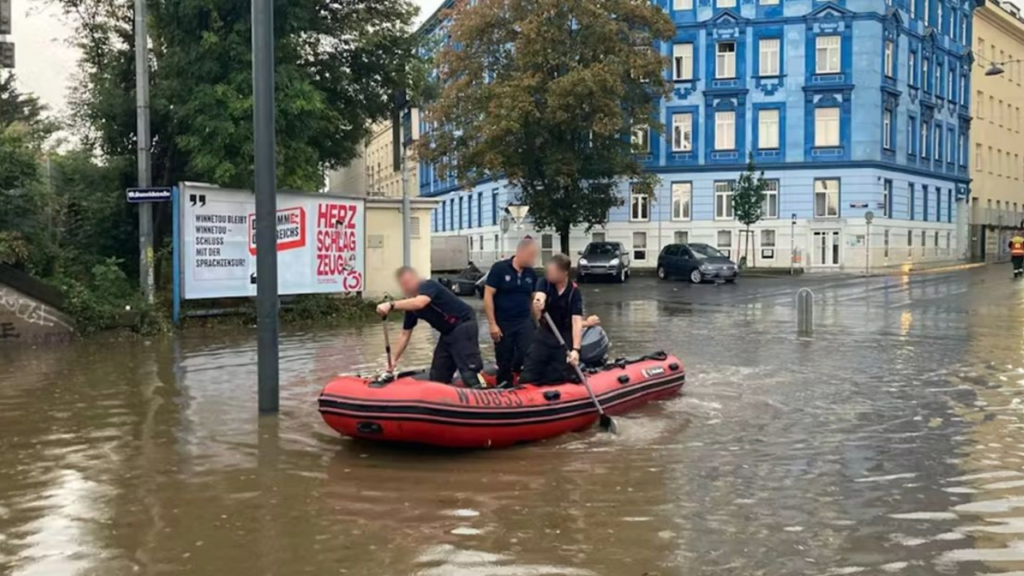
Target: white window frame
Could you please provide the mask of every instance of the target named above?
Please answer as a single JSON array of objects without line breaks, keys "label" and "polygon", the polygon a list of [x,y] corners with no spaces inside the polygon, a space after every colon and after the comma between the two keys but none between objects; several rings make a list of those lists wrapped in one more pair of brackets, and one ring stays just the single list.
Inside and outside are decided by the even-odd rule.
[{"label": "white window frame", "polygon": [[719,8],[734,8],[737,4],[737,0],[716,0],[716,6]]},{"label": "white window frame", "polygon": [[630,222],[650,222],[650,217],[651,199],[648,194],[636,191],[636,185],[630,185]]},{"label": "white window frame", "polygon": [[939,162],[943,161],[942,147],[943,135],[943,130],[941,126],[934,126],[933,129],[932,143],[933,147],[933,159]]},{"label": "white window frame", "polygon": [[841,145],[841,133],[840,120],[841,112],[839,107],[821,107],[815,108],[814,117],[814,147],[837,147]]},{"label": "white window frame", "polygon": [[773,77],[781,75],[781,39],[777,38],[761,38],[758,43],[759,63],[759,68],[758,72],[760,77]]},{"label": "white window frame", "polygon": [[916,52],[912,51],[908,51],[908,64],[907,68],[908,72],[908,86],[916,86]]},{"label": "white window frame", "polygon": [[[731,254],[733,242],[733,230],[718,230],[716,233],[716,248],[727,257],[731,258]],[[727,245],[728,246],[722,247],[722,234],[726,234],[728,238]]]},{"label": "white window frame", "polygon": [[692,182],[671,182],[671,189],[672,200],[671,209],[671,221],[690,221],[692,217]]},{"label": "white window frame", "polygon": [[891,201],[893,181],[890,179],[883,179],[883,201],[882,216],[886,218],[891,217],[889,213],[889,206]]},{"label": "white window frame", "polygon": [[693,0],[673,0],[672,7],[674,11],[692,10],[694,6],[693,4]]},{"label": "white window frame", "polygon": [[764,200],[762,206],[762,215],[763,219],[777,219],[779,216],[779,192],[780,184],[779,180],[765,180]]},{"label": "white window frame", "polygon": [[758,149],[767,150],[775,150],[781,148],[780,138],[781,111],[775,108],[764,108],[758,110]]},{"label": "white window frame", "polygon": [[[841,184],[840,180],[835,178],[823,178],[814,180],[814,218],[838,218],[840,214]],[[823,210],[819,210],[819,197],[823,197]]]},{"label": "white window frame", "polygon": [[650,127],[646,125],[642,126],[635,126],[632,131],[631,137],[631,141],[634,154],[647,154],[651,152],[650,143]]},{"label": "white window frame", "polygon": [[[735,79],[737,72],[737,53],[738,47],[736,41],[722,41],[716,43],[715,48],[716,59],[715,62],[715,77],[718,79]],[[731,47],[731,52],[723,49]]]},{"label": "white window frame", "polygon": [[672,125],[672,152],[691,152],[693,149],[693,114],[690,112],[674,112],[671,117]]},{"label": "white window frame", "polygon": [[679,43],[673,44],[673,80],[680,81],[692,80],[694,76],[694,43]]},{"label": "white window frame", "polygon": [[883,147],[888,150],[893,150],[892,133],[892,110],[886,109],[883,112]]},{"label": "white window frame", "polygon": [[673,243],[678,244],[689,244],[689,230],[675,230],[673,236]]},{"label": "white window frame", "polygon": [[736,111],[725,111],[717,111],[715,114],[715,150],[736,150]]},{"label": "white window frame", "polygon": [[735,181],[714,181],[715,203],[715,220],[733,220],[734,216],[732,199],[735,191]]},{"label": "white window frame", "polygon": [[884,72],[887,77],[892,78],[894,77],[894,42],[891,40],[886,40],[884,50]]},{"label": "white window frame", "polygon": [[816,37],[815,68],[817,74],[838,74],[841,70],[841,60],[842,56],[841,41],[841,37],[837,35],[822,35]]},{"label": "white window frame", "polygon": [[[646,231],[633,231],[631,237],[631,246],[632,260],[635,262],[643,262],[647,261],[647,256],[649,251],[648,246],[648,237]],[[637,240],[638,238],[642,238],[641,246],[639,248]]]},{"label": "white window frame", "polygon": [[928,121],[922,119],[920,122],[920,139],[919,148],[921,157],[925,159],[929,158],[928,137],[930,126]]},{"label": "white window frame", "polygon": [[777,231],[774,229],[761,229],[759,237],[759,244],[761,251],[761,258],[764,260],[775,260],[775,252],[778,244]]}]

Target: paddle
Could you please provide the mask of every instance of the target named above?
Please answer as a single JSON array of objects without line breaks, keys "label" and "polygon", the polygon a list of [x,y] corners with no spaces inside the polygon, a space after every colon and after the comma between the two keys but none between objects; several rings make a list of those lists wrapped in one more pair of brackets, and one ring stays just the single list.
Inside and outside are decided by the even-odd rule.
[{"label": "paddle", "polygon": [[394,366],[392,360],[392,352],[389,335],[388,324],[388,319],[386,315],[382,319],[382,324],[385,343],[385,347],[387,358],[387,375],[381,380],[388,380],[394,378]]},{"label": "paddle", "polygon": [[[617,434],[617,426],[611,417],[606,414],[600,403],[591,388],[585,375],[577,364],[573,366],[583,386],[585,387],[599,414],[599,425],[605,431],[613,434]],[[560,345],[568,352],[568,348],[565,342],[557,328],[547,312],[543,312],[543,316],[548,326],[556,337]]]}]

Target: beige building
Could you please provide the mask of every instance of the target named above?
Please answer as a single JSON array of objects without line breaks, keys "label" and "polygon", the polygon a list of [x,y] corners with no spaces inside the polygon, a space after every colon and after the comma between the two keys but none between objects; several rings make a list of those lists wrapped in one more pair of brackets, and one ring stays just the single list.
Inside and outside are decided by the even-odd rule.
[{"label": "beige building", "polygon": [[974,11],[973,39],[975,62],[971,81],[974,93],[971,135],[973,155],[970,216],[971,256],[976,259],[999,260],[1008,257],[1006,245],[1012,227],[1019,226],[1024,214],[1024,105],[1024,21],[1018,8],[1007,1],[989,0]]},{"label": "beige building", "polygon": [[[402,176],[400,171],[393,170],[393,141],[391,120],[371,125],[369,136],[360,155],[347,166],[329,175],[329,192],[352,196],[364,196],[392,198],[402,198]],[[410,196],[417,197],[419,192],[419,167],[413,144],[419,139],[419,109],[413,108],[410,112],[410,121],[405,126],[412,134],[405,137],[407,148],[406,168]]]}]

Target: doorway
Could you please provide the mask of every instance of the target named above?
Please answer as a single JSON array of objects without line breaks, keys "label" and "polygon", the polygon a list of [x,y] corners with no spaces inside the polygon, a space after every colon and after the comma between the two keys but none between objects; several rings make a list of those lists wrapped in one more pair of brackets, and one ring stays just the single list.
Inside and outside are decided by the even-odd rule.
[{"label": "doorway", "polygon": [[813,232],[813,244],[812,265],[818,267],[836,267],[840,265],[840,230],[823,230]]}]

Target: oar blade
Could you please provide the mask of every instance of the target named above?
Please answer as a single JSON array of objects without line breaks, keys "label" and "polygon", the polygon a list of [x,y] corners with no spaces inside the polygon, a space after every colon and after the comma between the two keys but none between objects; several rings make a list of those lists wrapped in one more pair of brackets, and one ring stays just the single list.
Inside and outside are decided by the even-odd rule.
[{"label": "oar blade", "polygon": [[611,434],[618,434],[618,429],[616,424],[614,420],[609,416],[605,414],[601,414],[599,421],[599,425],[602,430]]}]

